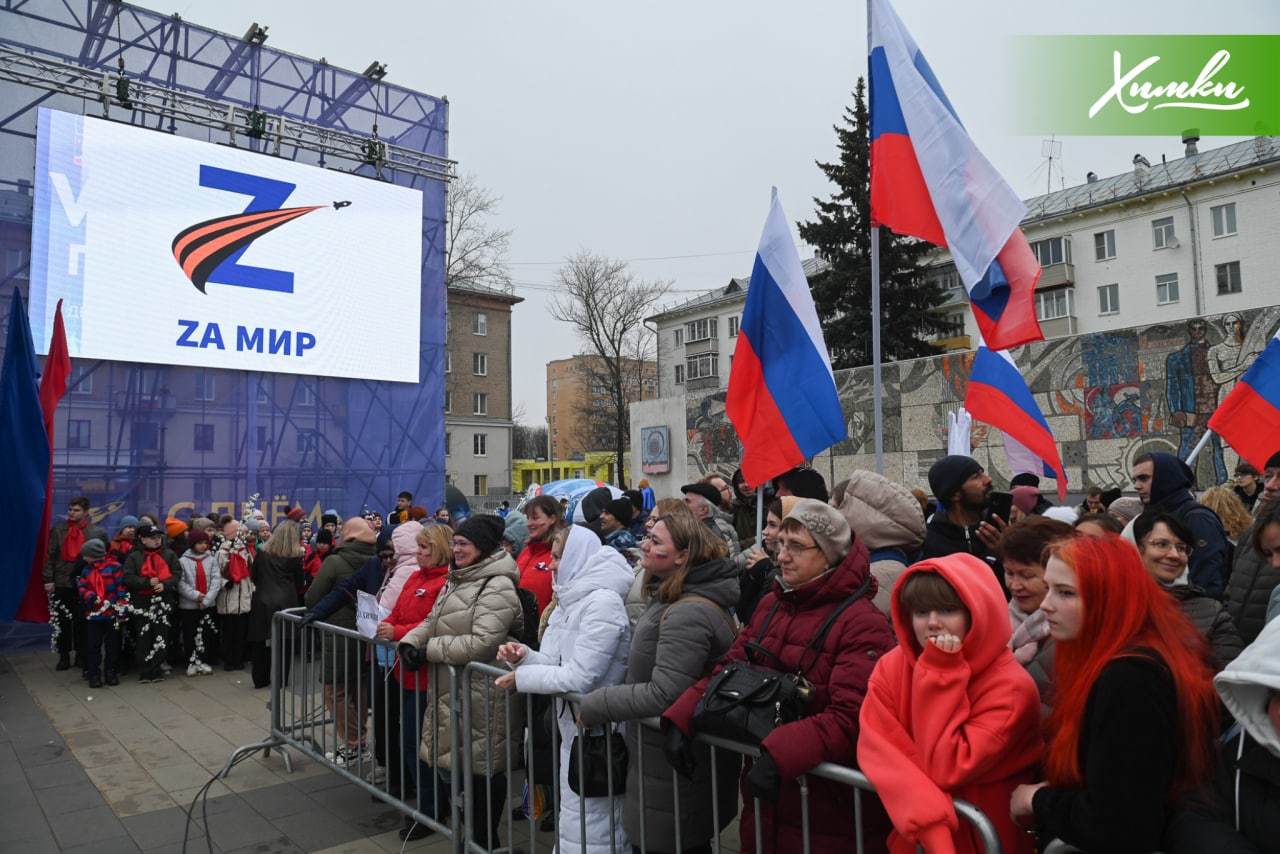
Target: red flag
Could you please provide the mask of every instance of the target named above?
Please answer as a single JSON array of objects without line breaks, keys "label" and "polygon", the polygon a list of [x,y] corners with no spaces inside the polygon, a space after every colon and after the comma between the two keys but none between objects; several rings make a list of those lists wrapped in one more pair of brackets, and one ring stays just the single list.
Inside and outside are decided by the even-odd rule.
[{"label": "red flag", "polygon": [[49,622],[47,597],[43,591],[42,572],[47,552],[54,486],[53,469],[54,433],[54,419],[57,406],[66,391],[71,369],[62,314],[62,301],[59,299],[55,312],[52,337],[41,378],[39,393],[50,454],[48,479],[42,521],[37,541],[37,546],[25,594],[16,614],[16,620],[35,622]]}]

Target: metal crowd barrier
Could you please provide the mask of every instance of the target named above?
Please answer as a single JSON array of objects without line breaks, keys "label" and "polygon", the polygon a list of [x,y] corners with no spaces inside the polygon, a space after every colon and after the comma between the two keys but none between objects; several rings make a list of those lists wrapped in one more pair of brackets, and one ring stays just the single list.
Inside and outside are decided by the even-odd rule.
[{"label": "metal crowd barrier", "polygon": [[[387,661],[395,658],[395,645],[324,623],[300,625],[301,607],[275,614],[271,645],[270,738],[235,750],[219,776],[224,776],[247,752],[279,750],[288,764],[287,747],[301,752],[447,840],[457,854],[550,850],[556,841],[541,833],[532,809],[517,821],[512,807],[520,803],[523,786],[532,802],[537,786],[549,786],[553,794],[548,808],[559,823],[560,786],[558,704],[578,705],[580,695],[546,695],[553,705],[550,738],[551,780],[538,779],[535,774],[534,740],[541,736],[534,708],[538,695],[520,694],[495,687],[493,679],[511,671],[481,662],[463,666],[427,665],[429,686],[448,683],[452,700],[446,712],[451,718],[450,767],[443,778],[439,771],[440,741],[434,738],[430,765],[439,813],[421,808],[402,771],[398,786],[391,785],[392,773],[376,777],[373,758],[361,752],[351,760],[338,761],[338,748],[346,745],[340,729],[347,712],[360,715],[358,729],[362,732],[369,698],[382,711],[384,728],[389,728],[392,670],[375,664],[373,649],[382,647]],[[809,777],[819,777],[854,789],[854,811],[850,819],[855,852],[864,854],[863,793],[874,795],[874,788],[860,770],[824,762],[800,778],[803,854],[810,854]],[[724,853],[718,795],[721,784],[738,789],[739,779],[718,780],[715,751],[726,750],[752,759],[760,754],[756,747],[699,734],[694,740],[710,746],[714,850]],[[988,854],[998,854],[1002,849],[993,824],[976,806],[956,798],[955,812],[971,825]],[[515,738],[505,738],[505,771],[495,770],[495,722],[498,703]],[[481,714],[485,732],[483,774],[470,774],[474,753],[469,721]],[[421,722],[425,713],[435,714],[429,691],[416,693],[412,712]],[[755,852],[764,852],[760,799],[753,799]],[[403,722],[394,736],[401,757],[418,755],[419,745],[406,743]],[[689,783],[672,771],[676,827],[680,826],[680,789]],[[484,811],[485,827],[478,827],[477,798],[486,798],[494,786],[501,790]],[[579,790],[584,789],[583,726],[576,724],[579,748]],[[480,679],[485,708],[476,709],[470,686]],[[617,851],[613,809],[608,810],[611,854],[627,854]],[[326,675],[342,677],[327,693],[315,691]],[[644,781],[644,750],[629,756]],[[587,819],[585,808],[577,816],[585,854]],[[645,827],[630,844],[648,852]],[[640,816],[645,816],[645,786],[636,794]],[[659,730],[658,718],[636,722],[644,728]],[[441,804],[438,793],[447,778],[449,797]],[[615,782],[608,773],[608,789],[614,792]],[[678,839],[675,854],[683,854]]]}]

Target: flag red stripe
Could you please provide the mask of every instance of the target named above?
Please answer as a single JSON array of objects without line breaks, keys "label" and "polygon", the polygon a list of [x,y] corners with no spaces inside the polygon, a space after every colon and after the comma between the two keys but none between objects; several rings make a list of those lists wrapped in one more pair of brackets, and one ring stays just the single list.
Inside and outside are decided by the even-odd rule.
[{"label": "flag red stripe", "polygon": [[1228,441],[1232,448],[1259,471],[1263,470],[1268,459],[1280,449],[1280,411],[1249,385],[1244,382],[1239,382],[1209,420],[1209,428]]},{"label": "flag red stripe", "polygon": [[747,336],[740,333],[737,341],[726,401],[726,413],[737,431],[744,449],[741,465],[744,478],[754,489],[778,474],[803,463],[805,458],[794,440],[787,424],[766,385],[763,368]]}]

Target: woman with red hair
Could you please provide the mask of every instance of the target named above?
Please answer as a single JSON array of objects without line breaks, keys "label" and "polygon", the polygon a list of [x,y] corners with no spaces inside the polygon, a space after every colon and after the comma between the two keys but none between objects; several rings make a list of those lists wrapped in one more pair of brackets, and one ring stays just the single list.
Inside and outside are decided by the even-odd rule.
[{"label": "woman with red hair", "polygon": [[1045,763],[1047,782],[1015,788],[1010,809],[1015,822],[1033,817],[1038,832],[1090,852],[1149,852],[1158,850],[1172,803],[1179,796],[1203,784],[1212,774],[1212,746],[1217,727],[1217,703],[1205,657],[1204,641],[1172,599],[1160,591],[1131,544],[1118,538],[1077,537],[1053,549],[1044,577],[1049,589],[1042,605],[1056,643],[1055,682],[1056,699],[1048,727],[1050,738]]}]

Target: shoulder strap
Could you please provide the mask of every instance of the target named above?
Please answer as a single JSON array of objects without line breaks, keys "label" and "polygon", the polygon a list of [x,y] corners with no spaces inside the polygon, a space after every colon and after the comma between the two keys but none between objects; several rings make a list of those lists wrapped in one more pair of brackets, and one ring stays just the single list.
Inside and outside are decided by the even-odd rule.
[{"label": "shoulder strap", "polygon": [[[814,660],[820,652],[825,642],[825,638],[840,615],[849,607],[864,596],[869,589],[872,578],[869,573],[867,578],[855,592],[834,607],[825,619],[815,636],[806,648],[805,655],[813,654]],[[798,669],[802,676],[812,664],[812,659],[807,666],[802,655],[801,665]]]}]

